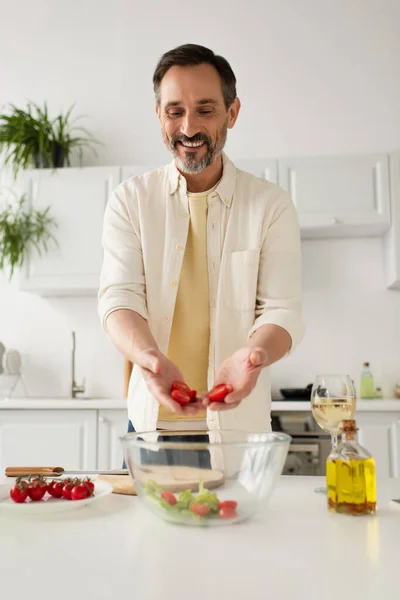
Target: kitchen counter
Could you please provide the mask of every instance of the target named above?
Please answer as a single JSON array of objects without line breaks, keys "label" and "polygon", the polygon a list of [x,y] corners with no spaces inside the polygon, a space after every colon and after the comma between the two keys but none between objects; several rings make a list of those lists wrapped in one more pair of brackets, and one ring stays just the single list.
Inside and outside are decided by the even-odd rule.
[{"label": "kitchen counter", "polygon": [[6,409],[10,410],[19,409],[40,409],[44,410],[51,409],[58,409],[62,410],[69,409],[73,410],[78,409],[126,409],[127,403],[126,399],[114,398],[56,398],[37,398],[33,397],[29,398],[12,398],[0,400],[0,409]]},{"label": "kitchen counter", "polygon": [[138,600],[323,600],[350,598],[354,600],[372,600],[397,598],[399,590],[398,568],[400,531],[400,506],[389,503],[389,498],[400,497],[400,479],[387,479],[378,483],[379,514],[374,517],[352,517],[331,514],[326,511],[326,497],[314,494],[314,488],[324,482],[321,478],[283,477],[263,515],[240,525],[215,529],[199,529],[169,525],[159,520],[146,510],[135,497],[112,495],[97,504],[69,513],[32,519],[0,514],[0,587],[3,597],[24,600],[28,597],[63,600],[107,600],[132,597]]},{"label": "kitchen counter", "polygon": [[[393,399],[363,400],[357,399],[356,406],[357,412],[393,412],[400,411],[400,399]],[[273,401],[271,405],[271,412],[294,412],[307,412],[311,411],[310,401]]]},{"label": "kitchen counter", "polygon": [[[0,409],[63,409],[126,409],[127,403],[126,399],[120,398],[48,398],[41,397],[39,398],[16,398],[4,399],[0,400]],[[361,411],[366,412],[393,412],[400,411],[400,399],[384,399],[380,400],[357,400],[357,412]],[[271,405],[271,412],[311,412],[310,401],[273,401]]]}]

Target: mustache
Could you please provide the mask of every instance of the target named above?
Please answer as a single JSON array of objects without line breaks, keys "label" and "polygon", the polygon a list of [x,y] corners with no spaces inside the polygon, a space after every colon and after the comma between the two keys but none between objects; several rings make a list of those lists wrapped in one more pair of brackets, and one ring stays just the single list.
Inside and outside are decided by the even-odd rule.
[{"label": "mustache", "polygon": [[172,146],[175,146],[177,142],[198,142],[202,141],[208,144],[210,144],[211,140],[210,139],[206,134],[202,133],[199,132],[193,136],[189,137],[183,134],[179,134],[175,135],[170,138],[170,142]]}]

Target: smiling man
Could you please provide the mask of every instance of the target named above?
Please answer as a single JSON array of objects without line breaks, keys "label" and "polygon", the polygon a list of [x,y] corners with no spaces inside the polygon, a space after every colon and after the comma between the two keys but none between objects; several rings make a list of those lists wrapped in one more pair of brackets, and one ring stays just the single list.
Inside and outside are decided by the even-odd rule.
[{"label": "smiling man", "polygon": [[[164,141],[175,159],[168,166],[125,181],[115,190],[106,209],[103,234],[104,258],[99,295],[99,313],[104,326],[114,344],[125,357],[134,363],[128,398],[129,419],[135,430],[216,428],[270,431],[270,387],[268,366],[292,352],[302,338],[300,237],[296,213],[288,194],[276,185],[237,169],[223,152],[228,130],[234,126],[240,112],[240,102],[236,94],[236,78],[228,62],[205,47],[188,44],[171,50],[161,57],[153,76],[157,113]],[[200,400],[183,408],[170,395],[172,380],[183,380],[198,393]],[[217,383],[229,383],[231,391],[222,403],[210,403],[207,392]]]}]

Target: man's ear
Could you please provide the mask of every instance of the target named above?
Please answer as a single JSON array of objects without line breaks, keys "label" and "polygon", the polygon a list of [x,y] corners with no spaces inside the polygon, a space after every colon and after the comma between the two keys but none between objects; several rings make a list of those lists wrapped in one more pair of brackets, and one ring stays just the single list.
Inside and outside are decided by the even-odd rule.
[{"label": "man's ear", "polygon": [[240,111],[241,105],[240,101],[238,97],[236,97],[228,109],[228,127],[229,129],[233,128],[238,117]]}]

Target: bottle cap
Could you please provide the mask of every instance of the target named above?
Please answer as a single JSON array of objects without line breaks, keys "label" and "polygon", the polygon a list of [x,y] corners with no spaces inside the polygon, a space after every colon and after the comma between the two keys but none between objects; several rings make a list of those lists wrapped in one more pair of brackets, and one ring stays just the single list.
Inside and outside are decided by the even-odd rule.
[{"label": "bottle cap", "polygon": [[364,361],[363,366],[368,367],[369,367],[370,363],[369,362],[365,362]]},{"label": "bottle cap", "polygon": [[354,432],[358,431],[358,428],[356,426],[356,422],[353,418],[348,420],[343,420],[340,428],[343,433],[347,433]]}]

